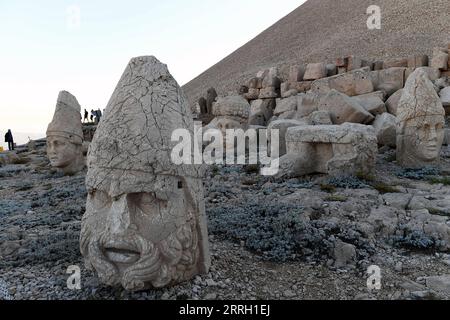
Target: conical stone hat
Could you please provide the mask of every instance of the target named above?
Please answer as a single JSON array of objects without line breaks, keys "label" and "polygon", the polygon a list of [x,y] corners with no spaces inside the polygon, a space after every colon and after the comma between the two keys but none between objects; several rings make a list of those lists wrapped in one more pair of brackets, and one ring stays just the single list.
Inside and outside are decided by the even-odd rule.
[{"label": "conical stone hat", "polygon": [[83,139],[83,135],[81,119],[81,113],[80,115],[81,108],[77,100],[73,95],[66,91],[61,91],[58,96],[57,104],[53,118],[47,129],[47,136],[61,136],[69,139],[73,143],[78,144],[82,144]]},{"label": "conical stone hat", "polygon": [[445,110],[440,99],[433,86],[433,84],[426,73],[423,68],[418,68],[411,74],[406,82],[404,90],[397,109],[397,122],[401,125],[410,120],[416,118],[430,116],[445,116]]},{"label": "conical stone hat", "polygon": [[87,160],[88,168],[86,183],[88,188],[107,190],[116,195],[134,192],[152,192],[163,189],[165,184],[164,176],[177,176],[189,178],[200,178],[202,174],[202,167],[193,164],[175,165],[171,160],[171,154],[173,147],[180,142],[171,142],[172,133],[178,129],[187,129],[191,137],[194,130],[194,125],[187,101],[181,89],[169,72],[167,66],[152,56],[136,57],[130,61],[117,86],[108,104],[104,115],[90,146]]}]

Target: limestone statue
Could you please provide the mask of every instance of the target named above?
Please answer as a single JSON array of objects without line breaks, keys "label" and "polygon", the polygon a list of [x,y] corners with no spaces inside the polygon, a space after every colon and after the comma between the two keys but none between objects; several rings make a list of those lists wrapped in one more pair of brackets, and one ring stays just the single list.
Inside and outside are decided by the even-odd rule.
[{"label": "limestone statue", "polygon": [[110,286],[121,285],[126,289],[132,291],[170,286],[190,279],[195,275],[208,272],[210,264],[202,182],[203,167],[194,165],[174,165],[171,161],[171,150],[176,143],[171,141],[172,132],[177,129],[185,129],[192,133],[194,125],[187,101],[181,89],[169,72],[167,67],[152,56],[132,58],[109,101],[104,117],[89,148],[86,184],[88,192],[86,211],[83,217],[80,244],[81,250],[88,268],[95,270],[102,282]]},{"label": "limestone statue", "polygon": [[402,166],[410,168],[419,168],[428,165],[436,165],[439,161],[439,156],[444,138],[445,112],[441,101],[425,71],[419,68],[411,74],[407,81],[397,109],[397,161]]},{"label": "limestone statue", "polygon": [[81,119],[81,108],[77,100],[73,95],[66,91],[60,91],[58,98],[56,108],[53,118],[47,129],[47,154],[52,166],[57,168],[66,174],[74,174],[82,170],[86,164],[83,155],[83,135]]}]

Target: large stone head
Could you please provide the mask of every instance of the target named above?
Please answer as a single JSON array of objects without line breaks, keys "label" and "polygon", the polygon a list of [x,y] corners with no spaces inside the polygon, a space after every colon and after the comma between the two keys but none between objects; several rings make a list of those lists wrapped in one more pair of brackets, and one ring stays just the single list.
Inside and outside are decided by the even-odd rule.
[{"label": "large stone head", "polygon": [[52,166],[62,170],[65,174],[73,174],[83,169],[84,165],[84,160],[82,148],[83,140],[83,135],[80,111],[81,108],[76,98],[71,93],[64,91],[60,91],[58,98],[56,108],[53,118],[47,129],[47,154]]},{"label": "large stone head", "polygon": [[397,114],[397,158],[400,165],[413,168],[436,164],[439,160],[439,156],[444,138],[445,111],[432,83],[429,79],[425,71],[419,68],[415,72],[411,74],[406,83],[404,91],[399,103]]},{"label": "large stone head", "polygon": [[213,108],[213,114],[216,118],[210,123],[209,127],[219,129],[224,137],[226,136],[226,130],[236,129],[240,129],[247,130],[248,126],[248,120],[250,112],[250,106],[248,102],[241,96],[229,96],[220,98],[214,103]]},{"label": "large stone head", "polygon": [[207,272],[210,266],[204,205],[201,167],[193,165],[173,165],[170,155],[173,145],[170,138],[175,129],[186,129],[192,133],[194,125],[185,97],[177,83],[168,71],[167,66],[161,63],[154,57],[139,57],[131,60],[117,86],[111,98],[89,149],[86,184],[88,191],[86,212],[83,218],[80,245],[87,266],[96,271],[102,281],[109,285],[121,285],[128,290],[138,290],[163,287],[188,280],[195,274]]}]

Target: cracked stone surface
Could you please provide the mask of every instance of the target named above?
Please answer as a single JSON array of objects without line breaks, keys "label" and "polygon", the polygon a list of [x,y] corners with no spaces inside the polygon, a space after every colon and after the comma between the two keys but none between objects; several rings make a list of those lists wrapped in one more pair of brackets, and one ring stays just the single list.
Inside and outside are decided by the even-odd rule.
[{"label": "cracked stone surface", "polygon": [[397,112],[397,160],[399,164],[405,167],[418,168],[425,166],[436,165],[439,161],[439,156],[444,138],[445,112],[441,101],[424,69],[419,68],[410,75],[407,81],[398,105]]},{"label": "cracked stone surface", "polygon": [[373,127],[356,124],[346,123],[340,126],[330,125],[308,126],[298,126],[287,129],[286,138],[287,154],[280,158],[280,171],[279,176],[297,177],[314,173],[322,173],[336,176],[357,174],[359,172],[369,173],[374,170],[377,151],[377,138]]},{"label": "cracked stone surface", "polygon": [[126,289],[132,291],[169,286],[191,279],[195,275],[208,272],[210,262],[204,206],[201,165],[174,165],[171,160],[171,151],[175,143],[171,141],[172,132],[177,129],[184,129],[192,135],[194,129],[192,117],[181,89],[164,64],[160,63],[154,56],[132,58],[125,70],[109,102],[104,116],[89,149],[86,182],[88,193],[86,209],[82,222],[80,245],[87,266],[96,272],[102,282],[108,285],[121,285]]}]

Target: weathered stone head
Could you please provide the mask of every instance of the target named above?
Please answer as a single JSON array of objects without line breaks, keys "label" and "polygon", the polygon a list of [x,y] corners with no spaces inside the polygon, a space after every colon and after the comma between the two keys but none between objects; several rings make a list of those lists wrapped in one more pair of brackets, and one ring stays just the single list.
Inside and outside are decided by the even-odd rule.
[{"label": "weathered stone head", "polygon": [[196,274],[208,272],[210,262],[204,204],[201,167],[190,165],[177,166],[172,163],[170,155],[174,145],[171,141],[172,132],[177,129],[186,129],[193,133],[194,125],[184,94],[165,66],[154,57],[139,57],[131,60],[117,86],[109,102],[103,119],[91,144],[88,155],[88,171],[86,181],[88,195],[85,214],[83,218],[80,245],[87,267],[96,271],[103,283],[110,285],[121,285],[128,290],[138,290],[164,287],[188,280]]},{"label": "weathered stone head", "polygon": [[83,139],[83,135],[80,110],[82,110],[76,98],[71,93],[64,91],[60,91],[58,98],[56,108],[53,118],[47,129],[47,154],[52,166],[60,169],[66,174],[73,174],[83,170],[85,163],[82,149]]},{"label": "weathered stone head", "polygon": [[403,167],[417,168],[427,165],[433,165],[438,163],[441,149],[444,138],[445,112],[444,108],[425,71],[419,68],[411,74],[406,83],[404,91],[400,100],[397,112],[397,160]]},{"label": "weathered stone head", "polygon": [[216,118],[210,123],[209,127],[219,129],[222,133],[225,138],[226,135],[226,130],[233,129],[240,129],[247,130],[248,126],[248,120],[250,112],[250,104],[241,96],[228,96],[224,97],[218,98],[217,102],[213,104],[213,114]]}]

